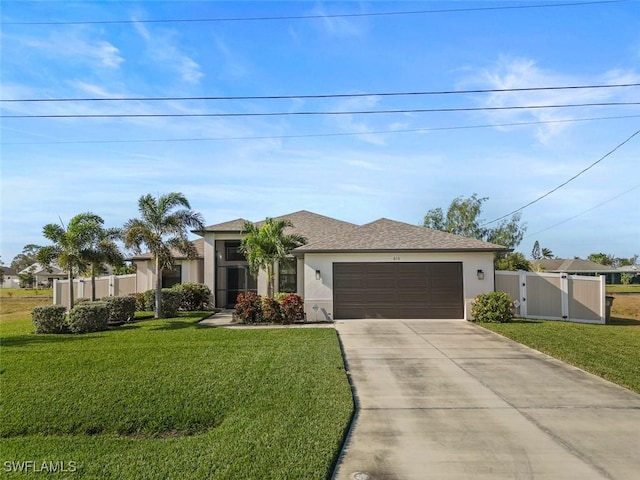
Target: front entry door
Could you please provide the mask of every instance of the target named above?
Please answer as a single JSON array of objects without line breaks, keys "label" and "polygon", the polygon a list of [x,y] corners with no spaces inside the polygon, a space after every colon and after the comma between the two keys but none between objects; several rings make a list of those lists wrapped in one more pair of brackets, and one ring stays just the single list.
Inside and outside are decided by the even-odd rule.
[{"label": "front entry door", "polygon": [[234,308],[238,294],[243,292],[250,291],[257,292],[257,282],[250,273],[247,267],[243,266],[229,266],[227,269],[227,308]]}]

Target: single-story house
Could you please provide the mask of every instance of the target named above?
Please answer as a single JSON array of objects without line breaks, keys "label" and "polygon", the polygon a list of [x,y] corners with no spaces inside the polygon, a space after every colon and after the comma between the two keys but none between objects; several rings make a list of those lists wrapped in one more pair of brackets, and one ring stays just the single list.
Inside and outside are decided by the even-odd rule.
[{"label": "single-story house", "polygon": [[47,266],[45,266],[39,263],[35,263],[30,266],[22,270],[19,274],[32,274],[34,277],[34,285],[40,287],[49,287],[53,284],[53,280],[62,280],[67,279],[68,275],[58,266],[54,264]]},{"label": "single-story house", "polygon": [[19,279],[16,270],[10,267],[0,266],[0,268],[2,271],[2,281],[1,288],[17,288],[19,285]]},{"label": "single-story house", "polygon": [[[383,218],[364,225],[358,225],[306,211],[299,211],[276,218],[290,220],[294,226],[291,230],[306,237],[308,243],[293,250],[290,264],[276,267],[276,291],[296,292],[303,297],[307,319],[398,318],[468,319],[471,315],[471,303],[477,295],[494,290],[494,255],[511,250],[502,246]],[[239,250],[245,219],[239,219],[208,226],[196,233],[204,237],[194,242],[201,253],[196,260],[177,258],[173,279],[183,282],[203,282],[211,288],[216,307],[233,307],[238,293],[246,291],[266,293],[266,277],[262,271],[256,280],[250,274],[246,260]],[[150,254],[131,258],[137,265],[138,284],[152,289],[155,279]],[[166,287],[174,280],[167,278]]]},{"label": "single-story house", "polygon": [[541,259],[532,261],[533,269],[539,269],[549,273],[565,273],[569,274],[594,276],[605,275],[605,282],[609,284],[613,283],[616,270],[614,267],[600,264],[587,260],[579,259],[565,259],[555,258],[553,259]]}]

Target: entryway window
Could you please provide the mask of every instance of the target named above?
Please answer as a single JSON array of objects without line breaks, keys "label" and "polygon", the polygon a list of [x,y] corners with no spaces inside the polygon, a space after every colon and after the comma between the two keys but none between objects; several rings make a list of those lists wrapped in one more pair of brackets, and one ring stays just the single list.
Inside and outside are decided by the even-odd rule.
[{"label": "entryway window", "polygon": [[239,241],[225,241],[225,261],[245,261],[246,259],[244,255],[240,250],[241,242]]},{"label": "entryway window", "polygon": [[175,265],[172,270],[167,270],[163,271],[162,278],[162,288],[171,288],[173,285],[180,284],[182,276],[181,273],[181,265]]},{"label": "entryway window", "polygon": [[295,293],[297,289],[297,275],[296,260],[293,258],[286,262],[281,262],[279,266],[279,277],[278,292],[286,292],[288,293],[293,292]]}]

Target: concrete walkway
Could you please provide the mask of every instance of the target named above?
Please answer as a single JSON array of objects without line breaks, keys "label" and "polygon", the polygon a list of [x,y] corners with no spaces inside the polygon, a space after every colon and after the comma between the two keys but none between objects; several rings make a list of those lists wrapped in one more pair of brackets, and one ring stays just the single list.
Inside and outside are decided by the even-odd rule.
[{"label": "concrete walkway", "polygon": [[347,366],[355,387],[359,409],[335,476],[337,480],[426,479],[547,479],[551,480],[640,479],[640,395],[622,388],[464,321],[392,320],[348,320],[335,322],[346,354]]}]

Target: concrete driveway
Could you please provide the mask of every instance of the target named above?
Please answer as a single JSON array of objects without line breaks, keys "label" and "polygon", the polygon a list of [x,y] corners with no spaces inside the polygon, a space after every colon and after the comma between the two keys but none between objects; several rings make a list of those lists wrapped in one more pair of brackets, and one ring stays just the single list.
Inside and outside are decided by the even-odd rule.
[{"label": "concrete driveway", "polygon": [[355,387],[359,410],[334,478],[341,480],[415,479],[547,479],[551,480],[572,479],[640,479],[640,396],[606,381],[464,321],[402,320],[344,320],[335,323],[346,354],[347,366]]}]

